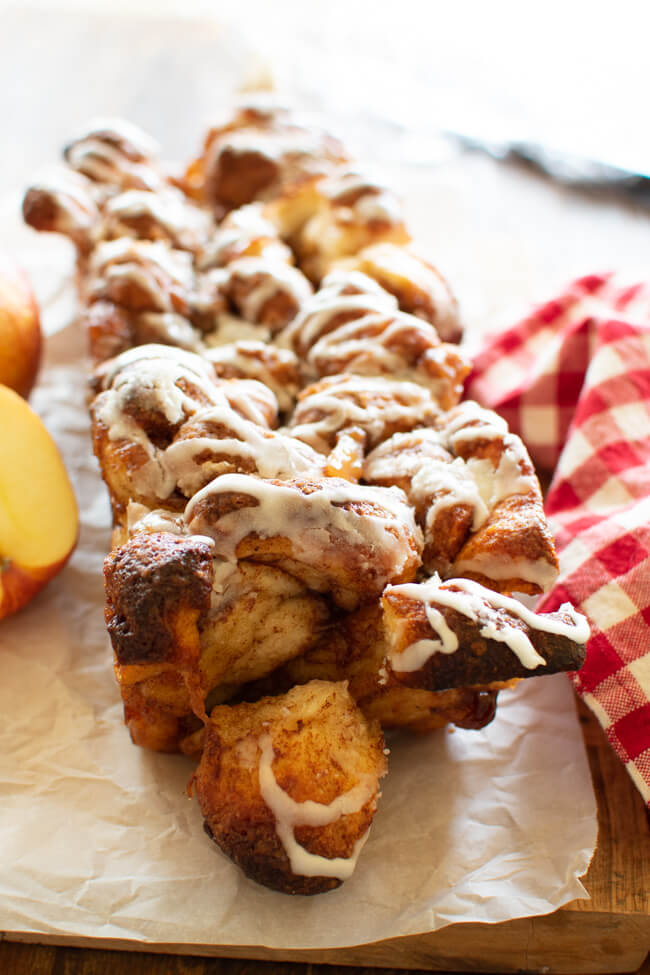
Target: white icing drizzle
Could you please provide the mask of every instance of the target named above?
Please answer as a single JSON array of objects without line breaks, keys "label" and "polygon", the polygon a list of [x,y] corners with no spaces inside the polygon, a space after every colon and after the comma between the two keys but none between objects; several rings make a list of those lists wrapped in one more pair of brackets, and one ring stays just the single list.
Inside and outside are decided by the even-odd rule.
[{"label": "white icing drizzle", "polygon": [[215,347],[207,351],[206,355],[210,362],[214,363],[218,375],[221,367],[239,376],[258,380],[271,389],[277,398],[279,410],[287,413],[293,406],[298,390],[298,363],[294,354],[288,350],[258,341],[239,341]]},{"label": "white icing drizzle", "polygon": [[[228,266],[228,270],[231,282],[238,279],[246,282],[248,289],[246,294],[235,298],[243,317],[252,322],[258,321],[267,302],[280,292],[284,292],[290,296],[297,309],[312,295],[312,288],[308,280],[298,269],[287,263],[261,257],[243,257],[232,261]],[[231,289],[226,283],[226,291],[231,294]]]},{"label": "white icing drizzle", "polygon": [[445,414],[440,429],[443,436],[453,452],[458,454],[458,447],[464,442],[476,440],[502,440],[508,432],[508,426],[505,420],[492,411],[484,408],[474,401],[466,400],[455,407],[450,416]]},{"label": "white icing drizzle", "polygon": [[387,426],[395,423],[415,427],[425,422],[431,422],[437,410],[427,389],[414,383],[397,381],[382,377],[343,375],[322,382],[298,402],[291,423],[291,434],[324,452],[329,452],[334,433],[348,426],[358,426],[367,433],[371,444],[380,440]]},{"label": "white icing drizzle", "polygon": [[549,616],[535,613],[513,598],[492,591],[471,580],[456,578],[441,582],[439,576],[435,575],[424,583],[413,583],[388,587],[386,594],[401,595],[423,604],[429,625],[436,635],[436,639],[424,639],[411,644],[402,653],[391,650],[388,655],[390,666],[397,672],[409,672],[419,670],[434,653],[454,653],[459,647],[457,635],[450,629],[438,607],[447,607],[463,615],[480,626],[479,634],[487,639],[505,643],[526,669],[534,669],[546,662],[535,649],[526,632],[508,622],[508,616],[518,619],[531,629],[561,636],[583,645],[589,637],[589,627],[585,618],[568,603],[563,604],[558,611],[569,616],[571,622],[567,623]]},{"label": "white icing drizzle", "polygon": [[359,812],[376,794],[376,782],[371,775],[364,776],[358,784],[348,791],[337,796],[328,805],[313,800],[295,801],[278,784],[271,766],[275,755],[271,735],[267,733],[260,737],[259,785],[262,798],[275,818],[276,832],[286,852],[292,872],[297,876],[324,876],[345,880],[352,875],[360,853],[369,835],[368,829],[355,844],[351,856],[346,858],[327,858],[310,853],[295,840],[294,831],[296,826],[321,827],[332,823],[343,816]]},{"label": "white icing drizzle", "polygon": [[100,243],[94,251],[91,266],[90,294],[96,298],[112,292],[112,285],[116,282],[132,283],[148,296],[151,311],[168,312],[177,311],[170,294],[170,288],[175,288],[178,297],[187,304],[194,287],[194,274],[191,256],[188,252],[171,248],[161,241],[136,240],[126,237]]},{"label": "white icing drizzle", "polygon": [[177,246],[191,248],[207,235],[212,222],[207,213],[188,201],[183,194],[170,187],[158,192],[153,192],[130,189],[108,200],[105,208],[107,216],[116,222],[122,233],[128,232],[130,220],[148,218],[158,225]]},{"label": "white icing drizzle", "polygon": [[412,479],[409,496],[415,505],[427,504],[425,526],[427,533],[434,531],[438,515],[442,510],[459,505],[466,505],[472,509],[473,515],[471,530],[475,532],[484,523],[488,516],[488,509],[480,495],[475,481],[461,458],[457,458],[450,462],[431,458],[427,458]]},{"label": "white icing drizzle", "polygon": [[539,483],[530,463],[523,455],[523,446],[518,438],[511,434],[503,436],[504,446],[496,471],[491,461],[485,458],[470,457],[465,461],[466,469],[474,480],[485,505],[490,511],[500,502],[506,498],[515,495],[530,495],[540,496]]},{"label": "white icing drizzle", "polygon": [[[143,360],[157,362],[163,371],[167,370],[166,360],[169,364],[169,368],[176,367],[180,370],[184,370],[192,374],[192,382],[196,385],[198,381],[203,384],[215,382],[214,372],[208,361],[203,357],[179,348],[160,344],[151,343],[146,345],[137,346],[127,350],[108,362],[103,364],[101,368],[102,385],[105,389],[111,386],[115,380],[125,369]],[[201,385],[201,389],[206,389],[206,385]]]},{"label": "white icing drizzle", "polygon": [[[234,560],[239,543],[250,534],[263,538],[279,536],[288,537],[292,543],[292,558],[318,568],[324,561],[324,549],[330,558],[333,550],[343,537],[345,544],[367,549],[371,553],[380,553],[388,575],[401,572],[414,552],[409,543],[417,545],[421,537],[403,492],[397,489],[365,487],[333,477],[323,479],[312,493],[303,494],[299,488],[289,483],[277,483],[242,474],[224,474],[214,480],[191,498],[185,510],[185,519],[192,532],[206,533],[215,538],[217,555]],[[229,512],[215,521],[194,512],[205,499],[215,494],[232,494],[251,498],[256,504]],[[353,502],[373,504],[373,513],[360,514],[341,506]]]},{"label": "white icing drizzle", "polygon": [[453,571],[459,575],[467,573],[482,575],[491,580],[518,579],[537,585],[543,592],[548,591],[557,579],[558,569],[554,563],[544,558],[533,559],[509,556],[505,562],[502,556],[496,557],[490,554],[479,554],[471,558],[457,559],[453,564]]},{"label": "white icing drizzle", "polygon": [[[161,462],[184,494],[189,497],[209,480],[229,470],[239,460],[252,462],[254,472],[264,478],[290,478],[296,475],[323,477],[323,457],[306,444],[283,434],[265,430],[262,426],[245,419],[225,404],[196,413],[191,423],[197,424],[214,422],[224,426],[232,436],[216,437],[208,435],[175,440],[165,451]],[[210,452],[225,460],[210,460]]]}]

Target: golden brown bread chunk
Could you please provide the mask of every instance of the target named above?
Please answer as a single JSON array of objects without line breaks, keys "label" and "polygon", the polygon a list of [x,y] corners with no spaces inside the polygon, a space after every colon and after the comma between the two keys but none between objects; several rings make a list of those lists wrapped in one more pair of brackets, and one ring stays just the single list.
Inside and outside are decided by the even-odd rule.
[{"label": "golden brown bread chunk", "polygon": [[469,534],[477,516],[477,509],[483,510],[484,506],[477,486],[461,460],[454,460],[453,456],[444,446],[439,432],[431,428],[423,428],[404,433],[395,434],[377,447],[368,455],[364,464],[363,475],[365,482],[386,486],[393,484],[404,490],[415,510],[416,518],[424,533],[423,564],[428,571],[446,574]]},{"label": "golden brown bread chunk", "polygon": [[447,282],[434,266],[408,247],[387,243],[382,243],[365,248],[341,263],[342,267],[356,270],[372,278],[383,288],[395,297],[401,310],[425,319],[434,326],[442,342],[459,342],[463,331],[457,302]]},{"label": "golden brown bread chunk", "polygon": [[63,154],[68,165],[91,180],[114,190],[121,189],[158,190],[166,184],[157,159],[158,146],[147,134],[136,126],[121,119],[108,119],[95,122],[88,131],[66,145]]},{"label": "golden brown bread chunk", "polygon": [[371,377],[342,374],[324,379],[302,390],[289,425],[289,433],[327,455],[336,445],[341,431],[361,430],[365,436],[367,449],[372,448],[397,432],[411,430],[417,427],[434,425],[440,412],[429,391],[416,383],[393,380],[386,377]]},{"label": "golden brown bread chunk", "polygon": [[380,778],[386,771],[383,737],[377,723],[366,721],[343,684],[314,681],[278,697],[214,709],[207,724],[204,751],[193,784],[205,821],[206,833],[250,878],[271,888],[290,894],[313,894],[334,889],[351,873],[375,813]]},{"label": "golden brown bread chunk", "polygon": [[275,565],[304,582],[307,587],[317,592],[329,593],[337,604],[348,609],[379,596],[388,582],[413,579],[420,563],[421,535],[404,495],[396,489],[387,490],[360,486],[338,478],[325,478],[320,481],[297,477],[283,481],[273,479],[265,480],[242,474],[226,474],[217,478],[192,498],[187,507],[185,517],[189,530],[213,538],[215,555],[228,560],[243,559]]},{"label": "golden brown bread chunk", "polygon": [[192,705],[201,713],[203,698],[198,682],[200,649],[199,621],[209,608],[213,577],[210,545],[205,539],[181,537],[166,533],[136,534],[128,543],[112,551],[106,558],[104,570],[106,597],[105,618],[114,653],[116,675],[123,694],[126,722],[135,743],[159,750],[172,751],[177,749],[179,740],[197,726],[191,715]]},{"label": "golden brown bread chunk", "polygon": [[242,560],[236,564],[215,562],[214,583],[211,609],[202,619],[200,627],[200,657],[199,666],[202,686],[214,702],[215,694],[222,700],[226,699],[242,684],[261,678],[314,644],[330,616],[330,608],[325,598],[309,590],[299,580],[276,567]]},{"label": "golden brown bread chunk", "polygon": [[[218,414],[217,427],[227,431],[242,425],[247,428],[266,428],[277,423],[277,402],[271,390],[254,380],[219,380],[208,360],[179,349],[150,345],[131,349],[96,370],[93,385],[98,392],[91,404],[93,443],[103,476],[109,490],[115,519],[122,519],[129,502],[136,501],[150,508],[163,507],[181,511],[186,502],[183,477],[190,479],[197,473],[192,458],[197,442],[194,438],[207,430],[193,428],[189,420],[211,409]],[[220,450],[213,443],[205,445],[208,461]],[[304,456],[309,452],[296,445],[295,453]],[[225,451],[232,463],[232,452]]]},{"label": "golden brown bread chunk", "polygon": [[467,541],[455,558],[449,573],[478,581],[502,592],[540,593],[550,588],[556,578],[559,567],[552,534],[545,516],[541,499],[527,494],[516,494],[506,498],[494,507],[488,519]]},{"label": "golden brown bread chunk", "polygon": [[387,588],[382,598],[386,636],[389,646],[387,662],[395,677],[404,684],[429,690],[440,690],[472,684],[481,684],[579,669],[584,660],[584,648],[589,632],[587,621],[568,604],[564,604],[557,613],[536,614],[514,599],[495,592],[467,579],[452,579],[442,582],[435,576],[424,583]]},{"label": "golden brown bread chunk", "polygon": [[[313,281],[318,282],[329,272],[334,264],[342,259],[378,242],[390,242],[396,245],[405,245],[411,240],[405,225],[402,205],[396,195],[375,178],[346,163],[337,167],[328,177],[316,183],[308,201],[301,199],[301,224],[295,228],[295,220],[291,221],[293,232],[290,238],[300,266]],[[283,207],[281,201],[275,201],[272,209],[275,214],[281,213],[280,223],[286,227],[288,202]]]},{"label": "golden brown bread chunk", "polygon": [[299,269],[286,262],[274,258],[246,256],[232,260],[222,272],[223,279],[220,288],[235,312],[248,322],[266,326],[273,336],[289,324],[312,294],[312,286]]},{"label": "golden brown bread chunk", "polygon": [[252,203],[231,211],[221,222],[215,232],[205,244],[199,258],[199,266],[202,270],[227,266],[232,261],[242,257],[261,257],[290,264],[295,263],[291,249],[280,239],[277,226],[265,216],[262,203]]},{"label": "golden brown bread chunk", "polygon": [[230,119],[210,129],[206,136],[201,156],[188,166],[183,186],[190,195],[213,206],[219,215],[257,200],[269,199],[297,185],[310,182],[331,170],[333,165],[345,159],[344,149],[337,139],[311,125],[305,125],[273,97],[260,95],[242,102]]},{"label": "golden brown bread chunk", "polygon": [[436,418],[435,429],[418,429],[391,437],[372,451],[364,462],[364,480],[381,485],[395,484],[405,491],[425,536],[423,563],[429,573],[437,572],[446,577],[464,575],[478,579],[496,590],[536,593],[548,588],[557,575],[558,563],[543,509],[541,491],[532,463],[520,438],[508,432],[504,419],[468,400]]},{"label": "golden brown bread chunk", "polygon": [[497,693],[504,685],[500,683],[455,688],[441,692],[408,686],[398,680],[386,665],[388,647],[384,631],[384,621],[380,605],[372,603],[325,627],[313,648],[298,656],[263,680],[240,690],[247,700],[264,693],[278,693],[296,684],[302,684],[315,679],[347,682],[351,694],[368,719],[378,720],[384,729],[402,729],[419,733],[428,732],[452,723],[460,727],[477,729],[489,723],[495,715]]},{"label": "golden brown bread chunk", "polygon": [[170,186],[154,192],[143,190],[130,189],[108,199],[103,208],[103,221],[100,235],[107,240],[132,237],[140,240],[163,241],[172,248],[194,252],[202,250],[215,225],[208,213],[197,206],[178,190]]},{"label": "golden brown bread chunk", "polygon": [[395,298],[361,272],[338,270],[326,277],[317,292],[305,302],[283,337],[305,361],[306,371],[320,378],[345,372],[366,376],[383,376],[417,382],[430,389],[435,400],[442,409],[449,409],[460,400],[463,381],[469,370],[469,365],[455,346],[441,342],[435,327],[427,321],[399,310]]},{"label": "golden brown bread chunk", "polygon": [[22,209],[25,222],[39,232],[48,232],[59,233],[70,238],[82,255],[88,254],[98,236],[100,221],[100,212],[93,194],[93,185],[88,179],[79,173],[63,170],[52,175],[44,181],[35,184],[28,189],[23,200]]},{"label": "golden brown bread chunk", "polygon": [[287,415],[294,407],[300,386],[300,373],[298,360],[294,353],[287,349],[283,349],[263,342],[242,340],[218,346],[207,351],[206,356],[212,364],[216,375],[221,378],[247,378],[262,382],[275,394],[280,412]]}]

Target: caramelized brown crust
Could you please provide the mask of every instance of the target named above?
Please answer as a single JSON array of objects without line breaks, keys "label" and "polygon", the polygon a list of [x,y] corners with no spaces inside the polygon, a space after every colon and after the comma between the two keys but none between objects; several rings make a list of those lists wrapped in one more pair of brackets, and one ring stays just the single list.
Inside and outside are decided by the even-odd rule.
[{"label": "caramelized brown crust", "polygon": [[[350,693],[369,720],[378,720],[384,729],[403,729],[411,732],[426,733],[452,723],[459,727],[477,729],[489,723],[495,715],[497,694],[505,685],[499,682],[485,686],[452,688],[444,691],[434,691],[408,686],[397,680],[385,663],[388,646],[385,638],[383,618],[379,604],[371,604],[326,627],[314,647],[262,679],[240,689],[239,693],[245,700],[255,700],[261,695],[283,693],[295,685],[315,680],[347,681]],[[200,742],[195,739],[193,747],[200,752]]]},{"label": "caramelized brown crust", "polygon": [[[375,489],[363,488],[338,478],[325,478],[319,481],[296,477],[285,481],[270,479],[262,481],[250,476],[232,474],[217,478],[189,503],[186,516],[190,530],[214,538],[216,555],[276,565],[318,592],[329,592],[336,603],[348,608],[378,597],[388,582],[412,580],[420,563],[421,537],[403,497],[397,491],[383,499]],[[269,513],[262,527],[258,510]]]},{"label": "caramelized brown crust", "polygon": [[[458,553],[448,575],[467,577],[502,593],[515,591],[530,594],[538,594],[550,586],[558,572],[559,567],[552,534],[545,516],[541,499],[529,494],[509,496],[496,505],[489,518],[467,541]],[[526,578],[527,566],[537,566],[538,579]],[[546,586],[540,583],[546,578]]]},{"label": "caramelized brown crust", "polygon": [[294,873],[278,832],[276,816],[263,797],[260,784],[261,742],[270,735],[273,750],[272,771],[278,787],[297,803],[309,801],[327,805],[367,780],[367,798],[355,812],[344,813],[325,826],[297,825],[293,831],[296,842],[307,852],[327,859],[350,858],[355,846],[368,829],[374,816],[379,780],[386,768],[383,738],[377,724],[365,721],[343,684],[314,681],[278,697],[263,699],[255,703],[214,708],[206,728],[205,745],[194,783],[208,835],[253,880],[286,893],[308,895],[334,889],[342,882],[336,877],[299,875]]},{"label": "caramelized brown crust", "polygon": [[363,249],[355,256],[341,263],[346,267],[354,268],[374,279],[379,285],[396,298],[401,310],[425,319],[435,326],[437,332],[443,342],[460,342],[463,330],[459,315],[458,304],[446,280],[434,266],[409,248],[388,243],[383,243]]},{"label": "caramelized brown crust", "polygon": [[104,574],[107,601],[106,623],[117,662],[121,665],[158,663],[165,661],[185,662],[192,629],[209,606],[212,581],[212,556],[209,541],[196,537],[181,537],[165,533],[136,534],[126,545],[110,552],[105,561]]},{"label": "caramelized brown crust", "polygon": [[[437,641],[439,637],[429,623],[423,603],[389,589],[382,598],[387,638],[393,654],[393,675],[401,684],[433,691],[536,676],[579,669],[584,661],[585,647],[566,636],[533,628],[520,618],[501,610],[495,614],[496,625],[507,625],[525,634],[534,648],[545,662],[532,669],[525,667],[517,656],[504,642],[482,635],[483,622],[471,619],[452,608],[433,602],[434,607],[444,618],[445,625],[457,636],[458,649],[452,653],[433,652],[416,671],[399,671],[395,669],[400,653],[421,640]],[[573,618],[566,613],[560,611],[540,617],[540,626],[545,618],[571,625]]]}]

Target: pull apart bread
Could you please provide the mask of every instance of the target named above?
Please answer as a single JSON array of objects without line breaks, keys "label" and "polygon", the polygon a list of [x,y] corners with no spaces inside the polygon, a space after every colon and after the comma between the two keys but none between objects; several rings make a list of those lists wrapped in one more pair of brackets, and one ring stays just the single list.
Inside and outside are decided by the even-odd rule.
[{"label": "pull apart bread", "polygon": [[538,615],[510,595],[548,590],[558,570],[537,478],[524,445],[497,415],[461,398],[468,364],[457,344],[462,332],[456,301],[438,270],[413,247],[397,197],[354,162],[336,139],[267,98],[242,103],[228,120],[208,132],[201,154],[180,177],[166,171],[150,138],[125,122],[101,121],[65,148],[67,168],[29,189],[24,200],[24,218],[35,229],[65,234],[76,247],[81,315],[95,367],[89,388],[93,443],[114,511],[113,547],[105,562],[106,617],[127,726],[136,745],[191,755],[199,762],[191,788],[198,798],[208,834],[250,878],[280,891],[310,894],[335,888],[352,873],[373,819],[386,764],[383,728],[425,732],[450,724],[478,730],[494,717],[498,691],[519,679],[581,667],[588,624],[567,603],[556,613]]}]

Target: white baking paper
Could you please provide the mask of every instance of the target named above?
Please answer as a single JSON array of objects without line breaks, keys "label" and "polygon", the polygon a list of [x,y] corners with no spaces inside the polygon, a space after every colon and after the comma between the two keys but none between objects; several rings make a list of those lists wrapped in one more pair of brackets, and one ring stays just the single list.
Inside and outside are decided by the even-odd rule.
[{"label": "white baking paper", "polygon": [[[494,922],[550,912],[573,899],[587,896],[579,880],[589,865],[596,839],[595,799],[570,685],[563,675],[529,680],[500,695],[496,720],[482,731],[441,731],[425,737],[394,737],[378,815],[354,876],[336,891],[311,898],[290,898],[250,883],[203,834],[199,807],[184,794],[194,765],[187,758],[149,753],[133,746],[125,728],[103,619],[102,562],[109,540],[109,506],[91,450],[85,404],[84,340],[73,325],[64,325],[71,307],[63,269],[70,271],[70,249],[50,243],[29,249],[32,275],[45,308],[49,358],[33,400],[61,448],[77,493],[81,514],[80,544],[66,569],[21,613],[0,623],[0,930],[181,944],[262,945],[274,948],[333,948],[430,931],[455,922]],[[11,238],[25,243],[25,229]]]}]

